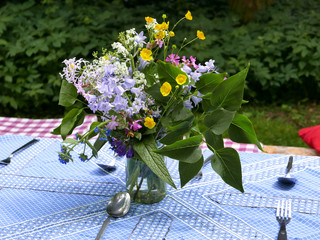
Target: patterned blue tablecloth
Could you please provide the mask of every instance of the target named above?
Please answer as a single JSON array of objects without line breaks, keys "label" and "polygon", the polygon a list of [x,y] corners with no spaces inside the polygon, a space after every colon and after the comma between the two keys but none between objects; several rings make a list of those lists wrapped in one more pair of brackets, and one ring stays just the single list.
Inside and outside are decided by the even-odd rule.
[{"label": "patterned blue tablecloth", "polygon": [[[112,218],[104,236],[105,239],[231,239],[276,239],[280,227],[275,217],[276,202],[280,199],[292,198],[292,219],[287,226],[288,239],[320,239],[320,157],[295,156],[292,173],[298,180],[294,188],[283,188],[277,182],[277,176],[283,175],[289,156],[254,153],[239,153],[242,164],[245,193],[243,194],[223,183],[218,175],[214,173],[209,164],[203,168],[204,176],[199,180],[193,180],[182,189],[175,190],[169,186],[166,198],[159,203],[147,205],[133,203],[128,214],[119,219]],[[107,215],[105,210],[107,203],[114,194],[125,189],[125,159],[118,159],[116,172],[110,173],[105,172],[96,165],[97,162],[106,164],[111,161],[112,155],[108,148],[101,152],[98,159],[85,163],[78,161],[64,165],[59,162],[57,153],[60,149],[60,140],[43,138],[38,142],[15,156],[10,165],[0,168],[0,239],[94,239]],[[6,158],[11,152],[32,138],[24,136],[7,136],[0,136],[0,159]],[[167,164],[175,183],[179,185],[177,161],[168,159]]]}]

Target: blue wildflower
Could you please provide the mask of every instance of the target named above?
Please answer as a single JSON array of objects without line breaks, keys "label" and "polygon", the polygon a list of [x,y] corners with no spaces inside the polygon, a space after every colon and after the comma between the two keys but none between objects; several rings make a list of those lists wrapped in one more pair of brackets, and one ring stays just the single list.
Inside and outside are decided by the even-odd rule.
[{"label": "blue wildflower", "polygon": [[96,134],[97,132],[98,134],[99,129],[97,126],[94,130]]},{"label": "blue wildflower", "polygon": [[59,161],[63,164],[65,164],[69,162],[69,158],[71,158],[70,152],[69,154],[67,151],[67,147],[63,145],[61,145],[61,152],[59,154]]}]

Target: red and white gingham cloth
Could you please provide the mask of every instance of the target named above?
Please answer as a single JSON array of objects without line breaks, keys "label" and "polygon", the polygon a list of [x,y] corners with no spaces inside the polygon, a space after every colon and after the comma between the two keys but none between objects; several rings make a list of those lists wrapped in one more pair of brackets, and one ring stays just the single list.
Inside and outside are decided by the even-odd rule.
[{"label": "red and white gingham cloth", "polygon": [[[54,129],[60,125],[62,119],[36,119],[18,118],[4,117],[0,117],[0,135],[22,135],[43,138],[61,138],[60,136],[50,134]],[[258,147],[253,144],[249,144],[237,143],[233,142],[229,139],[224,139],[224,147],[231,147],[241,152],[247,152],[254,153],[261,152]],[[75,129],[74,133],[84,134],[88,130],[90,126],[93,121],[97,121],[96,116],[92,115],[87,115],[84,120],[83,124]],[[202,147],[204,148],[207,146],[203,145]]]}]

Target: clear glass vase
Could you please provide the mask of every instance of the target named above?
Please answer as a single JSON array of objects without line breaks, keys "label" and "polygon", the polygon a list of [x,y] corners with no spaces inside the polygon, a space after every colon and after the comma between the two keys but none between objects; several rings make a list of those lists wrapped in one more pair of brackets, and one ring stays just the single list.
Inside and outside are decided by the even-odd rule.
[{"label": "clear glass vase", "polygon": [[135,158],[127,158],[126,175],[126,185],[129,192],[132,200],[139,203],[150,204],[158,202],[162,200],[166,195],[167,184],[154,173],[146,164],[139,160]]}]

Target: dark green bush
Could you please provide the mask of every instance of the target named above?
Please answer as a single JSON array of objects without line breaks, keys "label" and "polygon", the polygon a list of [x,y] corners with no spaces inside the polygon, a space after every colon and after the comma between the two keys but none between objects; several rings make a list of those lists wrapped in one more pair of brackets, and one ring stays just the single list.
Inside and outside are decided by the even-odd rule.
[{"label": "dark green bush", "polygon": [[[277,0],[274,5],[256,13],[255,20],[245,25],[240,25],[239,18],[233,16],[218,18],[212,20],[204,18],[201,20],[210,35],[205,42],[198,45],[194,50],[199,52],[200,59],[205,59],[213,56],[222,71],[227,71],[232,74],[245,67],[250,61],[251,65],[247,81],[249,97],[270,102],[274,102],[310,100],[318,99],[320,91],[320,14],[320,1],[312,0],[301,1],[297,0]],[[208,48],[208,51],[199,51],[203,47]]]},{"label": "dark green bush", "polygon": [[319,33],[320,23],[320,2],[316,0],[277,0],[273,6],[256,13],[255,20],[241,26],[239,17],[229,12],[227,2],[221,0],[212,2],[207,0],[191,1],[171,0],[154,4],[150,1],[105,1],[101,0],[91,1],[80,1],[65,0],[55,1],[47,0],[37,1],[29,0],[27,1],[7,1],[0,7],[0,115],[38,115],[42,112],[57,112],[57,101],[61,81],[59,74],[63,66],[62,61],[67,58],[92,58],[92,52],[103,48],[109,48],[111,43],[115,41],[119,32],[134,27],[139,31],[143,29],[145,16],[151,16],[160,19],[162,14],[166,13],[172,23],[185,14],[186,10],[191,10],[195,20],[182,25],[177,29],[176,42],[179,47],[183,37],[193,38],[195,35],[188,26],[196,26],[206,34],[206,40],[196,42],[181,54],[196,56],[201,62],[210,58],[215,59],[220,70],[233,74],[246,66],[250,62],[251,66],[247,80],[247,98],[278,102],[289,100],[314,99],[319,97],[320,54]]}]

